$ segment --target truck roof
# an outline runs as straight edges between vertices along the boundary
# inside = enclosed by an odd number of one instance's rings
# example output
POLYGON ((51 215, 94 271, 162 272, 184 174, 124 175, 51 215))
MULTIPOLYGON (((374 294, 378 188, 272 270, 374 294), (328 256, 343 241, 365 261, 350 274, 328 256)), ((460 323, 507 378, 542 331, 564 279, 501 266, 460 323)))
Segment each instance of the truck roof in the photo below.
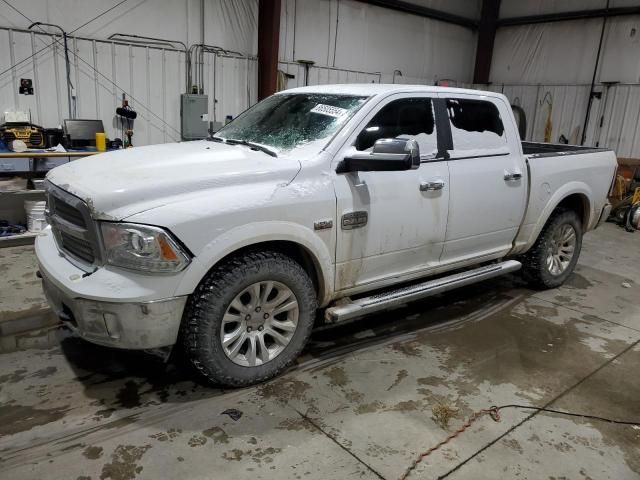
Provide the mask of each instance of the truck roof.
POLYGON ((392 93, 414 92, 435 93, 462 93, 487 96, 492 97, 504 97, 499 93, 481 90, 477 90, 457 88, 422 85, 390 84, 384 84, 368 83, 366 84, 335 84, 299 87, 286 90, 278 93, 308 93, 331 94, 342 94, 364 96, 386 95, 392 93))

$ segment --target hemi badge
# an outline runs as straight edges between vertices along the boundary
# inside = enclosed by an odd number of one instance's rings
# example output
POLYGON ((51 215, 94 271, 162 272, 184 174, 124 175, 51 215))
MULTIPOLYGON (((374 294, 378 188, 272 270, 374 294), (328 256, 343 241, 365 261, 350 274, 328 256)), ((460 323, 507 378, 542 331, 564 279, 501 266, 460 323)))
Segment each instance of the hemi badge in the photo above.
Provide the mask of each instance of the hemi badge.
POLYGON ((366 225, 368 221, 368 215, 367 211, 356 211, 347 213, 342 216, 342 230, 348 230, 362 227, 366 225))
POLYGON ((331 229, 333 226, 333 221, 329 219, 330 220, 321 220, 314 222, 314 230, 318 230, 331 229))

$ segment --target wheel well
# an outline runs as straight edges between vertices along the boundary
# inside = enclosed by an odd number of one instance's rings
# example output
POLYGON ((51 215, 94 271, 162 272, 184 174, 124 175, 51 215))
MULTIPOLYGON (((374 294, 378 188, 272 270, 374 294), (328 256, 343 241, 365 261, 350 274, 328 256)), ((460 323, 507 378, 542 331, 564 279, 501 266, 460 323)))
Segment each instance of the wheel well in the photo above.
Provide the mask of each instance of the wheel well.
POLYGON ((313 284, 319 299, 324 291, 324 285, 321 270, 314 256, 303 246, 295 242, 283 240, 281 241, 269 241, 252 244, 241 248, 228 254, 220 260, 217 264, 221 263, 232 257, 240 255, 248 251, 263 250, 269 250, 278 252, 288 256, 298 263, 307 272, 313 283, 313 284))
POLYGON ((574 211, 579 216, 584 230, 588 225, 590 217, 590 210, 588 198, 582 194, 576 193, 568 196, 561 201, 556 207, 574 211))

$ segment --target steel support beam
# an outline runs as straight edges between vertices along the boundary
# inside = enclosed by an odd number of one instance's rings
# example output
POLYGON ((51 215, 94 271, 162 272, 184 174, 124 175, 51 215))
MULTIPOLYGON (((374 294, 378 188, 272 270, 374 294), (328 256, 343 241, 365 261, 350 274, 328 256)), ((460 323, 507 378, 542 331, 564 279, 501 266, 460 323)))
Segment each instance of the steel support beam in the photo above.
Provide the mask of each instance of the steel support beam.
POLYGON ((410 14, 454 24, 473 29, 478 28, 478 22, 472 19, 456 15, 404 1, 388 0, 359 0, 360 2, 410 14))
POLYGON ((474 83, 485 84, 489 83, 490 71, 492 60, 495 37, 498 24, 500 7, 501 0, 483 0, 481 14, 481 19, 479 24, 474 73, 474 83))
POLYGON ((640 6, 632 7, 620 7, 596 9, 554 13, 548 14, 506 18, 498 20, 498 27, 507 26, 524 25, 540 23, 544 23, 573 20, 595 18, 605 18, 617 16, 640 15, 640 6))
POLYGON ((277 71, 278 67, 279 35, 281 4, 281 0, 259 0, 258 29, 258 99, 260 100, 267 97, 275 92, 277 87, 277 71))

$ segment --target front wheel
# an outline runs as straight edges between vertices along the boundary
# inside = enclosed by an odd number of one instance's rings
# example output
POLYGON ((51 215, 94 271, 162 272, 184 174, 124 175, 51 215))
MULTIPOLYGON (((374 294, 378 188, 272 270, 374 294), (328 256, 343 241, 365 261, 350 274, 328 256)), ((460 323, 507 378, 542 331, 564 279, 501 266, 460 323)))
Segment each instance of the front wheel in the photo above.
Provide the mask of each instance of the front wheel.
POLYGON ((523 275, 526 281, 535 288, 550 289, 562 285, 573 271, 577 263, 581 249, 582 241, 582 225, 577 213, 571 210, 557 209, 549 219, 532 248, 523 257, 523 275))
POLYGON ((316 296, 312 281, 302 267, 289 257, 278 252, 249 252, 233 259, 213 269, 201 283, 192 296, 185 312, 183 336, 186 353, 192 364, 212 383, 233 386, 246 386, 266 380, 279 374, 297 357, 307 341, 312 329, 316 307, 316 296))

